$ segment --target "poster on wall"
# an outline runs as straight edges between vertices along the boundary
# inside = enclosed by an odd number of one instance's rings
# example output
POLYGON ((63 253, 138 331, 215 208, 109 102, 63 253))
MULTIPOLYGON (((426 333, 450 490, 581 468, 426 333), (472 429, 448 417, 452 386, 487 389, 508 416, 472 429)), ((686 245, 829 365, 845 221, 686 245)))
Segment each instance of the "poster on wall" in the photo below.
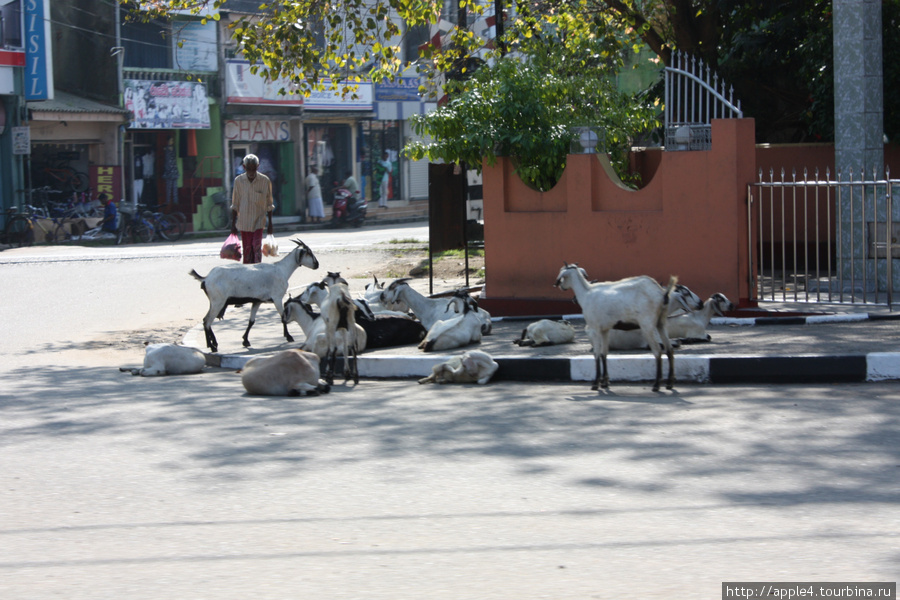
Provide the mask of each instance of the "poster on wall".
POLYGON ((132 120, 128 127, 135 129, 210 129, 209 103, 205 83, 193 82, 124 80, 125 108, 131 112, 132 120))

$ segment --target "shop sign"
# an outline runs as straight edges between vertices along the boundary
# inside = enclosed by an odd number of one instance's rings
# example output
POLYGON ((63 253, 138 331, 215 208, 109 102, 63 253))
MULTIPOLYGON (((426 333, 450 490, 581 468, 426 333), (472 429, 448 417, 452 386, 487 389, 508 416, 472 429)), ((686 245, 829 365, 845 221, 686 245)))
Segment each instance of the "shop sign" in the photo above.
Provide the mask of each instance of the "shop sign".
POLYGON ((416 77, 398 77, 392 82, 379 83, 375 85, 375 102, 418 102, 422 100, 419 95, 420 78, 416 77))
POLYGON ((226 99, 228 103, 235 104, 267 105, 276 106, 291 106, 298 107, 304 105, 304 99, 302 95, 294 94, 279 94, 280 90, 284 89, 288 92, 294 88, 289 79, 281 78, 271 81, 251 72, 249 62, 241 60, 227 60, 226 65, 226 99))
POLYGON ((187 21, 179 24, 177 30, 172 37, 172 50, 176 67, 190 72, 203 71, 218 71, 215 21, 210 21, 205 24, 199 21, 187 21))
POLYGON ((30 136, 30 127, 26 126, 17 126, 11 128, 12 134, 13 150, 13 154, 18 155, 26 155, 30 154, 31 139, 30 136))
MULTIPOLYGON (((355 93, 356 99, 351 92, 346 97, 342 97, 341 91, 313 91, 306 100, 304 106, 305 110, 357 111, 364 110, 373 110, 373 84, 369 82, 356 83, 342 82, 345 84, 359 86, 355 93)), ((330 85, 330 80, 325 80, 324 85, 330 85)))
POLYGON ((113 166, 91 165, 89 169, 89 176, 91 189, 95 190, 96 194, 105 193, 109 198, 118 200, 123 197, 122 191, 121 166, 113 166))
POLYGON ((210 129, 209 105, 206 84, 199 82, 124 80, 125 108, 132 113, 132 120, 128 127, 135 129, 210 129))
POLYGON ((54 98, 53 89, 52 64, 49 59, 50 19, 49 0, 25 0, 25 49, 26 57, 25 80, 25 96, 27 100, 48 100, 54 98))
POLYGON ((224 136, 229 141, 248 141, 252 142, 271 141, 282 142, 291 140, 289 124, 288 120, 271 120, 249 119, 247 120, 226 120, 224 126, 224 136))

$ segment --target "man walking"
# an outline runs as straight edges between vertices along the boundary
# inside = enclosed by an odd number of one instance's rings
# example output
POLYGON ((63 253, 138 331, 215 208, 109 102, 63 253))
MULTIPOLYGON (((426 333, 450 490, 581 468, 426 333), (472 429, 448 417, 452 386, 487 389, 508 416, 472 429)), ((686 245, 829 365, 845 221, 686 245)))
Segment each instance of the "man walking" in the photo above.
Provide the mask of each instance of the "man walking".
POLYGON ((262 262, 262 251, 263 229, 268 215, 268 226, 267 233, 273 233, 272 215, 274 208, 271 180, 265 175, 258 172, 259 160, 256 155, 247 154, 242 161, 245 172, 234 179, 232 202, 232 220, 231 233, 236 234, 240 231, 242 243, 244 264, 253 264, 262 262))

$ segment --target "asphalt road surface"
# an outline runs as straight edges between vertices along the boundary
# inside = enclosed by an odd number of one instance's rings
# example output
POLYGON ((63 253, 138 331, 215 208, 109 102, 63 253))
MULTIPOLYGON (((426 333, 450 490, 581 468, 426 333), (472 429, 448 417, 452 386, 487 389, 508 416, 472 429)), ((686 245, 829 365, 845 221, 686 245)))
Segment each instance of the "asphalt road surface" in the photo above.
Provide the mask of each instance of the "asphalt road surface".
MULTIPOLYGON (((139 378, 117 371, 121 364, 140 364, 143 340, 179 339, 206 311, 206 300, 186 271, 217 265, 217 243, 192 243, 156 250, 156 257, 119 255, 47 260, 44 248, 0 254, 0 359, 0 597, 5 600, 190 598, 224 600, 304 598, 347 600, 720 598, 722 581, 897 581, 900 574, 900 442, 900 397, 896 383, 800 386, 679 385, 675 393, 652 394, 647 385, 618 385, 601 397, 584 383, 423 386, 407 380, 337 384, 329 395, 309 399, 248 397, 234 372, 214 369, 197 376, 139 378)), ((352 243, 318 255, 324 266, 365 267, 352 243)), ((296 283, 318 279, 318 274, 299 270, 296 283)))

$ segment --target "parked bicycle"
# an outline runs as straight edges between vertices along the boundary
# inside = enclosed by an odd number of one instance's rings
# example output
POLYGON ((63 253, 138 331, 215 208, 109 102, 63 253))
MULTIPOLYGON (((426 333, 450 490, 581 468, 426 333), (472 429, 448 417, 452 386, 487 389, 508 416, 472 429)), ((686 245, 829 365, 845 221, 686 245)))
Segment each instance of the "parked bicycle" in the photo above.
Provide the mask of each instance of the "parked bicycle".
POLYGON ((24 213, 18 213, 14 208, 7 210, 7 221, 4 231, 4 242, 14 247, 32 246, 38 237, 38 230, 41 234, 41 238, 48 243, 64 242, 72 239, 72 225, 74 221, 71 213, 64 213, 59 216, 51 216, 44 208, 26 205, 24 213))
POLYGON ((76 170, 63 163, 52 166, 46 166, 40 171, 46 178, 47 182, 57 189, 67 193, 75 192, 80 193, 88 189, 90 182, 88 175, 82 172, 76 170))
POLYGON ((218 192, 213 195, 214 204, 210 207, 209 214, 209 220, 215 229, 224 229, 228 228, 231 222, 231 216, 230 203, 223 192, 218 192))
POLYGON ((152 223, 144 217, 143 212, 135 212, 133 208, 123 203, 119 208, 119 221, 116 239, 116 244, 143 242, 146 243, 152 241, 154 234, 154 227, 152 223))
POLYGON ((171 213, 155 212, 147 210, 142 213, 144 219, 152 225, 154 232, 154 236, 165 241, 176 241, 182 238, 186 230, 186 218, 183 213, 176 211, 171 213))

